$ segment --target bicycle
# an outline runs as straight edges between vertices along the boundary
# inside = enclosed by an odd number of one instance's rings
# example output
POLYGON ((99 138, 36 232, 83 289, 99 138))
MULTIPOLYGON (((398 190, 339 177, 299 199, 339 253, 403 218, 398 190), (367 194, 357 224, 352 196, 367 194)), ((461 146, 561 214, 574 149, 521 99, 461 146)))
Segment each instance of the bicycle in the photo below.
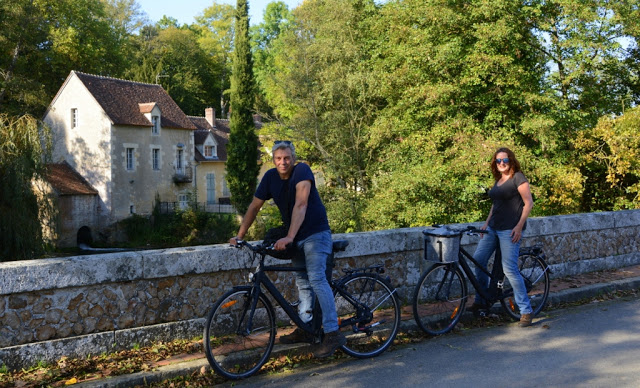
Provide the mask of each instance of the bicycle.
MULTIPOLYGON (((219 374, 230 379, 245 378, 255 373, 265 364, 275 347, 285 345, 276 344, 277 316, 268 294, 282 309, 295 325, 313 335, 314 343, 322 342, 321 311, 316 298, 313 308, 313 319, 308 323, 304 323, 299 316, 294 305, 286 300, 268 276, 268 272, 280 272, 305 271, 304 267, 265 265, 265 258, 278 252, 261 244, 255 245, 239 240, 237 247, 248 249, 253 258, 252 262, 259 261, 255 271, 249 275, 249 285, 233 287, 215 302, 208 316, 204 330, 204 345, 207 358, 212 368, 219 374)), ((344 275, 329 281, 335 296, 339 327, 347 339, 347 343, 340 349, 349 355, 358 358, 367 358, 379 355, 391 345, 399 329, 400 317, 400 306, 395 288, 390 285, 388 278, 383 278, 384 268, 381 264, 363 268, 343 269, 344 275)), ((333 241, 333 252, 346 250, 348 240, 333 241)), ((333 266, 333 253, 327 263, 327 278, 330 279, 333 266)))
MULTIPOLYGON (((514 320, 518 320, 520 316, 518 307, 514 300, 513 292, 502 270, 500 249, 497 248, 491 273, 480 265, 460 244, 462 235, 478 235, 487 231, 471 227, 456 229, 441 226, 441 237, 435 237, 432 230, 422 231, 426 236, 430 236, 436 245, 430 245, 429 238, 425 239, 425 259, 438 262, 429 267, 422 275, 414 291, 413 300, 413 313, 418 326, 429 335, 442 335, 452 330, 464 313, 468 296, 466 277, 477 292, 489 304, 487 310, 499 300, 504 311, 514 320), (481 287, 468 262, 470 261, 488 275, 490 282, 487 290, 481 287), (448 253, 446 248, 449 242, 450 248, 448 253)), ((518 263, 531 303, 534 317, 542 310, 547 302, 550 285, 549 274, 551 270, 545 261, 546 257, 541 246, 520 248, 518 263)))

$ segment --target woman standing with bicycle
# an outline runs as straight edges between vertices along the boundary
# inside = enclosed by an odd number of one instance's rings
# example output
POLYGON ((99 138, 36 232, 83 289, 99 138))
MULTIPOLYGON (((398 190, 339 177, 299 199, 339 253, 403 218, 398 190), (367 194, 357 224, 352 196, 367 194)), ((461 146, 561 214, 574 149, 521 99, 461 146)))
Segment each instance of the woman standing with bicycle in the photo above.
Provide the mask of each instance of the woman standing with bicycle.
MULTIPOLYGON (((503 271, 513 289, 515 299, 521 314, 519 326, 526 327, 532 324, 532 310, 524 282, 518 267, 518 256, 522 233, 526 228, 526 221, 533 206, 533 201, 528 181, 522 172, 514 153, 509 148, 500 148, 494 153, 491 163, 491 170, 495 183, 488 193, 492 201, 492 206, 486 221, 481 229, 489 231, 480 241, 474 255, 474 259, 486 269, 488 261, 495 250, 499 247, 502 255, 503 271)), ((471 310, 488 309, 487 303, 477 294, 471 310)), ((480 269, 476 267, 476 276, 479 282, 487 288, 489 284, 488 276, 480 269)))

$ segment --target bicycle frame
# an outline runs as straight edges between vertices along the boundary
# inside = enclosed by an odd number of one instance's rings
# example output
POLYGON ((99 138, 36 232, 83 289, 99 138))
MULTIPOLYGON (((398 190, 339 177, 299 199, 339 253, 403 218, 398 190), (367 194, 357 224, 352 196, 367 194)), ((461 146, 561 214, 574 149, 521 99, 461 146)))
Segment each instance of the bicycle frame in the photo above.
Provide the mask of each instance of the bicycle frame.
POLYGON ((459 250, 459 260, 457 264, 461 267, 467 278, 480 296, 484 299, 491 302, 495 302, 499 300, 501 296, 509 296, 514 292, 510 291, 506 294, 502 294, 502 279, 504 278, 504 274, 501 263, 502 260, 500 248, 496 249, 493 267, 491 273, 477 262, 464 248, 460 247, 459 250), (488 276, 490 280, 489 287, 486 289, 480 285, 467 260, 471 261, 473 264, 488 276))
MULTIPOLYGON (((306 271, 306 267, 276 266, 265 266, 262 258, 253 277, 253 282, 251 295, 250 316, 249 322, 253 322, 253 317, 258 301, 259 292, 255 291, 261 291, 261 285, 270 294, 291 320, 299 327, 305 331, 314 334, 318 332, 321 326, 321 311, 317 302, 317 296, 313 308, 313 319, 308 323, 303 322, 295 309, 285 298, 268 276, 266 276, 267 272, 302 272, 306 271)), ((350 303, 360 308, 367 307, 362 305, 361 302, 351 296, 343 287, 339 286, 339 281, 329 281, 331 287, 334 291, 342 296, 350 303)), ((340 323, 341 327, 354 324, 350 321, 346 320, 340 323)), ((251 332, 252 328, 249 326, 242 330, 246 333, 251 332)))

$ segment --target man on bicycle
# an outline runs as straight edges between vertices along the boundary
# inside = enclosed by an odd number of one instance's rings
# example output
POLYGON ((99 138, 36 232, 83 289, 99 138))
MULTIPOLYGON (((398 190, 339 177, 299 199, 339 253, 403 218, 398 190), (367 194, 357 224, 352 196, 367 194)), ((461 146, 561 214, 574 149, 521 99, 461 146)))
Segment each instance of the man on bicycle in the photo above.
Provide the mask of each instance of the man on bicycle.
MULTIPOLYGON (((286 236, 276 241, 274 248, 282 251, 290 244, 294 244, 298 251, 292 261, 293 265, 306 266, 307 272, 296 272, 296 282, 300 297, 299 314, 303 321, 308 322, 313 318, 311 314, 314 292, 317 296, 322 312, 324 336, 323 342, 314 349, 313 355, 320 358, 330 356, 340 347, 346 343, 346 338, 339 330, 334 297, 326 276, 327 261, 332 252, 332 239, 325 208, 319 196, 311 169, 304 163, 295 164, 296 159, 295 148, 290 141, 276 141, 272 149, 272 156, 275 167, 267 171, 259 184, 252 201, 244 217, 236 237, 231 238, 229 242, 235 245, 237 239, 242 239, 253 222, 265 201, 272 198, 278 207, 285 227, 288 231, 286 236)), ((280 337, 280 343, 311 342, 311 336, 297 327, 293 333, 280 337)))

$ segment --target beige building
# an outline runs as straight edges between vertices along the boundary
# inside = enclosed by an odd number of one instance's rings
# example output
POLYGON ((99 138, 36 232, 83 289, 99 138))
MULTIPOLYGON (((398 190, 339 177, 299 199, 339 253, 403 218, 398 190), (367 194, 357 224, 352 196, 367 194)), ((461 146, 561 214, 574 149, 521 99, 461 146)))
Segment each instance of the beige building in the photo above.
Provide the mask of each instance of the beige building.
MULTIPOLYGON (((227 155, 226 148, 229 137, 229 120, 215 118, 215 109, 207 108, 204 117, 187 116, 161 86, 93 75, 72 71, 63 84, 46 111, 43 120, 51 127, 53 134, 53 163, 66 163, 69 169, 79 175, 99 195, 91 211, 83 206, 83 217, 68 220, 67 224, 78 228, 77 235, 87 236, 87 230, 91 231, 94 237, 108 230, 113 223, 134 214, 149 215, 158 200, 164 209, 185 208, 195 201, 199 208, 213 212, 235 212, 230 203, 230 194, 225 180, 227 155)), ((66 235, 60 237, 59 241, 75 241, 76 237, 65 227, 66 235)), ((256 117, 256 128, 260 129, 263 123, 256 117)), ((78 212, 66 209, 64 217, 78 212)))
POLYGON ((194 133, 194 141, 195 145, 194 158, 195 174, 196 200, 200 206, 204 206, 208 211, 219 212, 234 212, 230 204, 230 193, 225 180, 226 173, 225 168, 227 157, 226 148, 229 137, 229 121, 216 119, 214 108, 206 108, 204 117, 188 116, 197 129, 194 133))
POLYGON ((90 229, 106 227, 133 214, 151 214, 156 197, 165 202, 187 203, 194 190, 194 125, 161 86, 92 75, 72 71, 65 81, 48 108, 43 119, 52 129, 54 162, 65 162, 82 176, 98 193, 100 200, 96 210, 100 225, 87 225, 90 229))

